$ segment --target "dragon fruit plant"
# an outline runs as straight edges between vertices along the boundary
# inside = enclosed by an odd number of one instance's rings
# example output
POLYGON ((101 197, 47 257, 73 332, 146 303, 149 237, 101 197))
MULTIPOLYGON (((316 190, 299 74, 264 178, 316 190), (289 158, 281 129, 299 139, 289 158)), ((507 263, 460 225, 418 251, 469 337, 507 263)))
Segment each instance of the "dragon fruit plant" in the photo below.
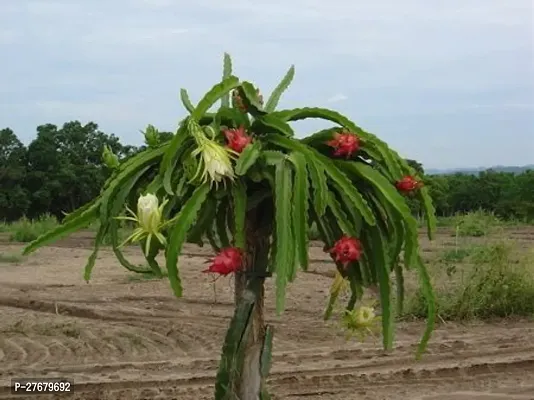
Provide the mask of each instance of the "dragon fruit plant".
POLYGON ((277 314, 283 312, 287 285, 295 279, 299 268, 308 269, 308 235, 311 224, 317 225, 325 251, 330 253, 336 273, 325 318, 329 318, 335 301, 344 284, 351 292, 342 320, 348 329, 370 329, 378 320, 385 349, 392 349, 395 312, 391 304, 391 275, 395 276, 397 291, 397 313, 401 311, 404 297, 403 269, 414 269, 418 272, 421 289, 427 301, 429 318, 416 356, 423 354, 430 336, 435 318, 434 297, 429 277, 419 254, 417 224, 406 202, 406 195, 418 198, 424 206, 430 239, 435 228, 434 209, 425 187, 415 178, 415 173, 399 155, 374 135, 363 130, 343 115, 325 108, 303 108, 276 110, 280 97, 294 78, 293 65, 264 105, 260 91, 251 83, 232 75, 231 58, 225 53, 222 81, 211 88, 194 107, 183 88, 180 97, 189 114, 181 120, 176 133, 170 141, 160 143, 155 128, 147 129, 145 150, 121 163, 105 148, 103 157, 113 171, 97 198, 66 216, 62 224, 29 244, 24 251, 24 255, 85 227, 96 220, 100 222, 92 253, 85 267, 85 279, 89 280, 103 238, 109 234, 118 262, 131 271, 144 272, 125 259, 118 237, 119 219, 131 220, 138 226, 126 242, 138 242, 153 273, 162 275, 156 256, 163 251, 170 286, 176 296, 181 298, 183 290, 180 277, 179 256, 185 242, 202 244, 206 238, 216 254, 205 272, 235 276, 235 310, 226 335, 215 386, 215 399, 268 399, 265 382, 270 369, 273 329, 264 323, 264 281, 274 278, 277 314), (333 126, 301 139, 297 137, 291 122, 310 118, 329 120, 333 126), (376 317, 373 308, 361 304, 363 288, 378 287, 382 317, 376 317), (219 102, 219 109, 210 111, 219 102))

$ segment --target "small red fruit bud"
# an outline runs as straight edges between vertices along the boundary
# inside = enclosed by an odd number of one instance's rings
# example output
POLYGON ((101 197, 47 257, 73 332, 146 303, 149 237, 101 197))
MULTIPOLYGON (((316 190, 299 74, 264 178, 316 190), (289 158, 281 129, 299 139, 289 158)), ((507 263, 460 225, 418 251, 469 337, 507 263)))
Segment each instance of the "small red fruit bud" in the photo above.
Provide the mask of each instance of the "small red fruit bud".
POLYGON ((338 133, 334 134, 334 139, 327 142, 326 144, 331 147, 335 148, 334 156, 344 156, 347 158, 349 158, 356 152, 360 149, 360 141, 359 137, 352 133, 348 132, 346 133, 338 133))
POLYGON ((397 181, 395 185, 397 189, 401 192, 406 193, 410 193, 418 189, 423 186, 423 182, 417 181, 414 177, 410 176, 406 176, 401 179, 402 180, 397 181))
POLYGON ((225 276, 231 273, 234 273, 240 269, 242 264, 242 250, 238 248, 232 247, 222 249, 211 261, 211 265, 207 269, 201 272, 208 273, 215 273, 220 275, 225 276))
MULTIPOLYGON (((246 113, 247 109, 240 95, 238 90, 233 90, 232 95, 234 102, 235 106, 242 111, 246 113)), ((263 96, 261 94, 259 89, 256 90, 257 94, 257 99, 259 103, 263 106, 264 102, 263 96)))
POLYGON ((360 241, 356 238, 343 235, 334 245, 334 247, 328 251, 333 255, 336 262, 340 262, 346 265, 350 262, 359 260, 363 250, 360 241))
POLYGON ((257 89, 258 102, 263 106, 264 104, 264 100, 262 94, 261 94, 259 89, 257 89))
POLYGON ((235 105, 240 111, 245 112, 247 111, 246 107, 238 91, 239 90, 234 90, 232 93, 233 100, 235 105))
POLYGON ((228 143, 228 147, 237 152, 237 153, 241 153, 247 145, 252 142, 252 137, 246 134, 246 131, 243 125, 236 129, 228 129, 223 131, 228 143))

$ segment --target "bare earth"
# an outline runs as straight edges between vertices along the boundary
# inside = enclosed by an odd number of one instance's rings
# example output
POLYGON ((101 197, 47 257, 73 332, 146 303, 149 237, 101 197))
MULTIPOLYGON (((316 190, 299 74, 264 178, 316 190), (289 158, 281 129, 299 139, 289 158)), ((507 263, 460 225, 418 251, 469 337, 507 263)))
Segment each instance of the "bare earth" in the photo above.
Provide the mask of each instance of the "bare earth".
MULTIPOLYGON (((222 342, 232 310, 232 282, 221 278, 216 284, 216 296, 209 276, 200 273, 209 254, 208 249, 188 245, 180 262, 185 290, 184 299, 172 297, 168 281, 137 280, 119 265, 111 251, 102 250, 89 285, 82 280, 83 267, 90 252, 91 233, 82 233, 57 245, 40 250, 19 264, 0 264, 0 399, 22 399, 26 396, 10 394, 10 378, 61 376, 75 381, 75 393, 62 399, 159 399, 196 400, 213 399, 213 385, 222 342)), ((505 400, 534 399, 534 322, 524 321, 463 325, 448 323, 437 326, 426 355, 419 363, 414 360, 415 349, 423 329, 422 323, 401 323, 397 325, 396 348, 389 354, 383 353, 379 339, 370 338, 363 343, 353 340, 347 342, 337 322, 323 323, 322 315, 331 279, 314 273, 301 273, 289 291, 286 312, 278 319, 274 313, 271 286, 267 290, 268 306, 266 311, 268 320, 275 328, 275 346, 269 386, 275 399, 406 400, 505 400)), ((332 269, 320 247, 311 247, 312 270, 326 272, 332 269)), ((533 229, 511 233, 531 247, 534 242, 533 229)), ((142 264, 143 258, 135 246, 125 252, 131 261, 142 264)), ((436 244, 425 243, 426 251, 451 241, 450 235, 442 235, 436 244)), ((2 242, 0 252, 20 252, 21 246, 2 242)), ((60 398, 49 395, 31 395, 30 400, 60 398)))

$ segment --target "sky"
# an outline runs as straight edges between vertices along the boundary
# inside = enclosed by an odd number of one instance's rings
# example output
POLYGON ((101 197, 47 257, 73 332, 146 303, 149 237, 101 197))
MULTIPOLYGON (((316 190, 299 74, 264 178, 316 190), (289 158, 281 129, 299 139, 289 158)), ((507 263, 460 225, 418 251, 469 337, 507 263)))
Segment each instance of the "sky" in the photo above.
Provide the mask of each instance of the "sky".
MULTIPOLYGON (((194 103, 221 78, 223 52, 232 54, 234 74, 259 86, 266 98, 291 65, 296 65, 295 79, 278 106, 284 108, 308 106, 327 107, 342 112, 362 128, 377 135, 405 157, 416 159, 427 168, 444 168, 534 164, 534 5, 532 0, 270 0, 198 0, 187 2, 167 0, 0 0, 0 128, 11 127, 25 144, 34 139, 37 125, 52 123, 59 125, 72 120, 95 121, 104 132, 116 134, 125 144, 142 144, 141 130, 150 123, 162 130, 175 131, 178 121, 187 115, 179 99, 180 88, 187 88, 194 103)), ((296 124, 299 137, 332 125, 315 121, 296 124)))

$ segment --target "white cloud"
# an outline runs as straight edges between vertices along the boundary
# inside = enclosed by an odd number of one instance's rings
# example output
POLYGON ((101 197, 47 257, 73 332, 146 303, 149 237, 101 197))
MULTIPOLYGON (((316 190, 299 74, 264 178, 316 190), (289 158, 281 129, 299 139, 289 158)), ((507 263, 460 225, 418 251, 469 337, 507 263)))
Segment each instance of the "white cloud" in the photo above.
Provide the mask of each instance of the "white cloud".
MULTIPOLYGON (((95 30, 80 36, 80 40, 86 44, 96 47, 101 46, 104 42, 106 46, 114 45, 119 46, 168 46, 180 39, 179 37, 189 32, 188 28, 173 28, 159 27, 161 28, 147 27, 123 26, 119 29, 115 27, 99 30, 95 30)), ((189 40, 193 39, 190 36, 189 40)))
POLYGON ((467 109, 526 109, 526 110, 530 109, 534 109, 534 103, 505 103, 503 104, 474 104, 464 107, 467 109))
POLYGON ((144 6, 144 7, 157 9, 171 7, 174 2, 174 0, 136 0, 136 1, 140 6, 144 6))
MULTIPOLYGON (((534 133, 532 115, 532 2, 528 0, 451 0, 447 2, 377 0, 370 2, 343 0, 258 0, 254 2, 247 0, 201 0, 185 3, 169 0, 3 0, 0 16, 0 51, 6 61, 0 75, 0 119, 18 132, 33 132, 36 126, 50 118, 56 121, 78 118, 90 119, 125 137, 149 123, 173 128, 183 112, 178 95, 180 87, 186 87, 194 101, 220 77, 223 51, 232 53, 236 75, 254 81, 268 94, 291 64, 296 64, 296 76, 291 89, 282 99, 283 106, 319 105, 327 101, 366 127, 379 129, 385 140, 398 140, 399 122, 384 125, 383 121, 403 118, 415 121, 401 143, 425 156, 425 149, 432 149, 432 137, 418 137, 417 133, 443 129, 451 141, 465 138, 466 132, 455 134, 460 124, 467 124, 495 135, 510 135, 510 129, 487 123, 494 109, 518 132, 534 133)), ((472 153, 504 158, 495 141, 485 141, 490 147, 472 153)), ((517 146, 513 159, 530 158, 525 146, 517 146)), ((457 161, 453 153, 443 153, 443 163, 457 161)))
POLYGON ((84 11, 83 4, 77 3, 73 1, 52 1, 48 0, 30 1, 21 1, 17 1, 19 7, 31 15, 33 14, 39 17, 56 16, 62 16, 84 11))
POLYGON ((327 102, 331 103, 335 103, 346 100, 349 98, 345 95, 340 93, 330 97, 327 101, 327 102))
POLYGON ((69 115, 74 119, 80 119, 89 120, 94 119, 94 115, 99 115, 101 120, 127 122, 135 118, 142 110, 142 106, 137 102, 124 99, 115 99, 114 101, 104 102, 73 102, 54 100, 39 101, 35 103, 35 111, 48 118, 55 120, 65 114, 69 115), (115 106, 110 107, 111 103, 115 106))
POLYGON ((11 29, 2 29, 4 30, 0 30, 0 45, 11 45, 15 43, 21 36, 20 32, 15 31, 17 30, 11 29))

